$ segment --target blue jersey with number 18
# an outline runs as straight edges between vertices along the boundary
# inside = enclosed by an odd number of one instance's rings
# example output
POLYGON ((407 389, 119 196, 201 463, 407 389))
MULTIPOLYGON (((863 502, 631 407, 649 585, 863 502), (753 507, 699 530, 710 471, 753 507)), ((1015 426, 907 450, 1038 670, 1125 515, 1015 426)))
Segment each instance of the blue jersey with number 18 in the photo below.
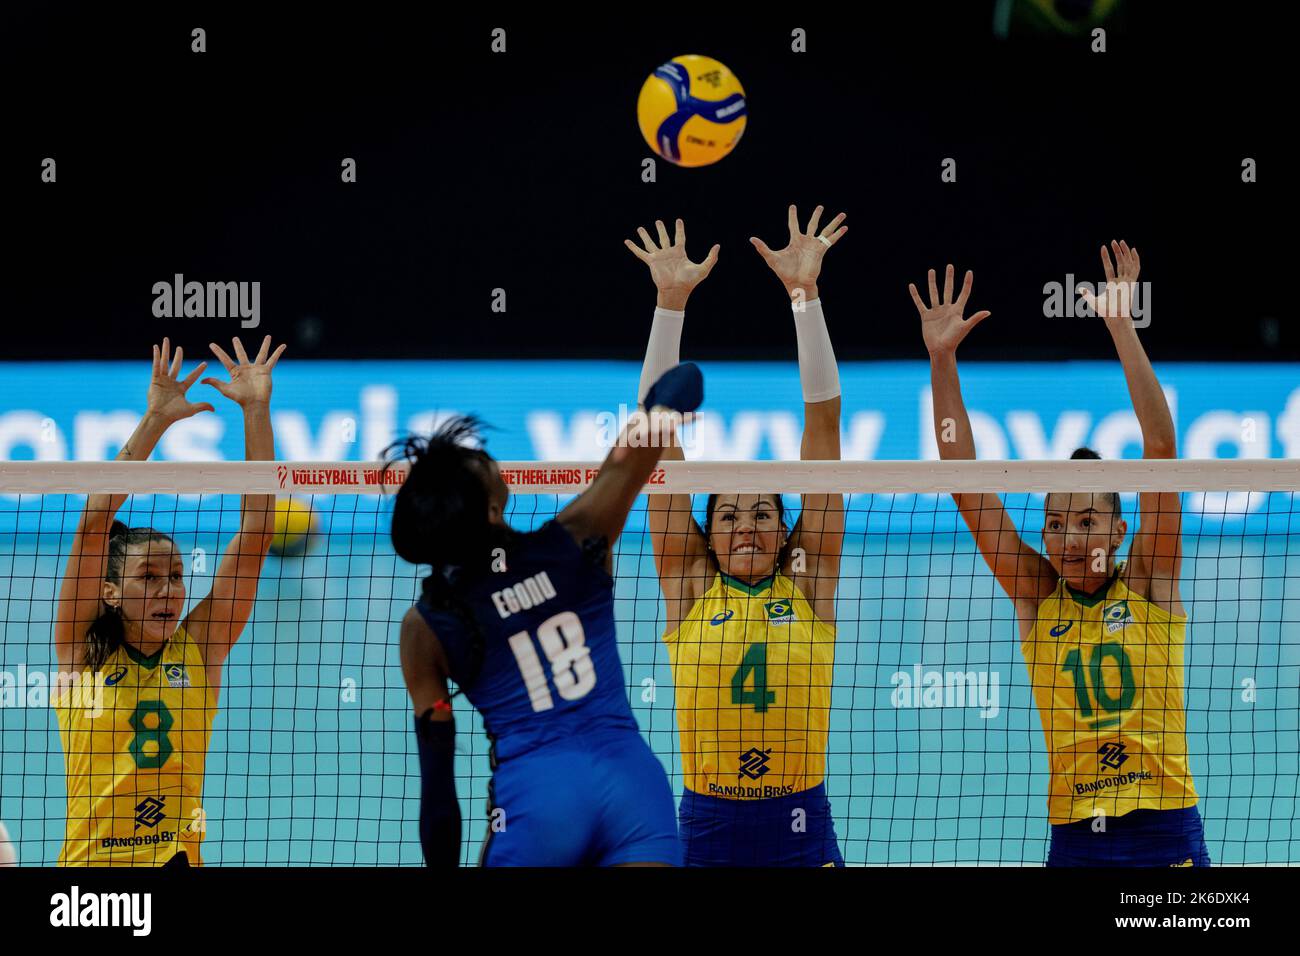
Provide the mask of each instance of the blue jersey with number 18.
POLYGON ((472 577, 460 595, 481 629, 483 640, 481 666, 474 677, 474 637, 461 618, 445 609, 433 609, 423 598, 416 605, 446 651, 452 679, 464 687, 465 696, 482 715, 498 762, 554 741, 609 730, 639 731, 627 698, 625 678, 617 647, 613 602, 613 580, 604 568, 605 542, 579 545, 565 527, 553 519, 537 531, 519 536, 504 557, 504 569, 472 577))

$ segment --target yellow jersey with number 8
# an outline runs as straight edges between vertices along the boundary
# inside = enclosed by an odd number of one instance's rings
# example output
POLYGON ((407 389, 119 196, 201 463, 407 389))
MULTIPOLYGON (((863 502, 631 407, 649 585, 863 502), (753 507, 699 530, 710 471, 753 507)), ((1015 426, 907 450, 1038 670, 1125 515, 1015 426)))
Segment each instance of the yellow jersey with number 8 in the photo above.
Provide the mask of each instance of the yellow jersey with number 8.
POLYGON ((780 573, 751 586, 720 573, 675 631, 665 635, 673 676, 685 787, 698 794, 740 800, 787 796, 816 786, 824 781, 834 655, 835 628, 815 618, 810 603, 791 580, 780 573))
POLYGON ((1130 590, 1124 582, 1124 563, 1120 563, 1111 584, 1096 599, 1076 594, 1062 581, 1038 609, 1037 619, 1021 644, 1047 742, 1051 773, 1048 803, 1050 824, 1063 824, 1100 815, 1118 816, 1136 809, 1178 810, 1198 802, 1189 770, 1184 693, 1184 646, 1187 618, 1173 615, 1130 590))
POLYGON ((75 687, 63 690, 52 702, 57 714, 66 762, 68 804, 66 834, 58 865, 160 866, 181 850, 186 852, 191 865, 201 865, 198 851, 205 827, 201 799, 206 754, 217 703, 215 692, 210 691, 201 651, 184 628, 179 628, 158 653, 146 659, 127 646, 119 647, 101 667, 96 684, 101 692, 92 694, 75 687))

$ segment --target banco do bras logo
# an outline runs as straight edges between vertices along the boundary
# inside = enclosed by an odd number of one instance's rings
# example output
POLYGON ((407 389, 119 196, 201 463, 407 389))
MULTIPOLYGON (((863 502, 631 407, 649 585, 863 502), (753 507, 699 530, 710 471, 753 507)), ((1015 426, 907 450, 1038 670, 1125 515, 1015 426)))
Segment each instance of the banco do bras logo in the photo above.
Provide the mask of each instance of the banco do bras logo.
POLYGON ((1101 746, 1097 752, 1101 757, 1099 763, 1105 767, 1117 770, 1130 758, 1125 752, 1126 746, 1115 742, 1109 742, 1101 746))
POLYGON ((771 747, 764 751, 756 748, 751 748, 740 755, 740 764, 738 777, 745 777, 755 780, 769 772, 768 764, 771 747))
POLYGON ((165 806, 165 798, 149 796, 136 805, 135 830, 143 826, 150 828, 156 828, 161 821, 167 818, 163 811, 165 806))

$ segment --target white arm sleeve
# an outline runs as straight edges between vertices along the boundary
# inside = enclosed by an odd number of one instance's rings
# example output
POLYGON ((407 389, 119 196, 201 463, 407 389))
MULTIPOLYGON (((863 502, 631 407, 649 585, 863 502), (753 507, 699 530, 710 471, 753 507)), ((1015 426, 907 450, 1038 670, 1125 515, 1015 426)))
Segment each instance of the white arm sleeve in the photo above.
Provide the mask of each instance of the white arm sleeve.
POLYGON ((841 394, 838 369, 820 301, 819 297, 805 303, 803 311, 794 311, 798 351, 798 359, 804 403, 814 403, 828 400, 841 394))
POLYGON ((672 310, 656 307, 638 389, 638 402, 642 402, 648 389, 666 372, 680 363, 680 339, 684 321, 684 311, 672 310))

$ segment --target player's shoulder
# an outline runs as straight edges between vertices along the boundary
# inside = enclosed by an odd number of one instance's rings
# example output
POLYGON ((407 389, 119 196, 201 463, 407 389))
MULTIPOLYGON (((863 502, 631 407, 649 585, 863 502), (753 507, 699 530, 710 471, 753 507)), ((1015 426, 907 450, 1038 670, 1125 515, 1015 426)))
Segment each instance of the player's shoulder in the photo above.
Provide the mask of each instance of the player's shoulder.
POLYGON ((420 601, 408 608, 401 621, 401 633, 404 638, 408 635, 415 636, 426 633, 432 634, 432 629, 428 622, 425 614, 420 606, 420 601))

